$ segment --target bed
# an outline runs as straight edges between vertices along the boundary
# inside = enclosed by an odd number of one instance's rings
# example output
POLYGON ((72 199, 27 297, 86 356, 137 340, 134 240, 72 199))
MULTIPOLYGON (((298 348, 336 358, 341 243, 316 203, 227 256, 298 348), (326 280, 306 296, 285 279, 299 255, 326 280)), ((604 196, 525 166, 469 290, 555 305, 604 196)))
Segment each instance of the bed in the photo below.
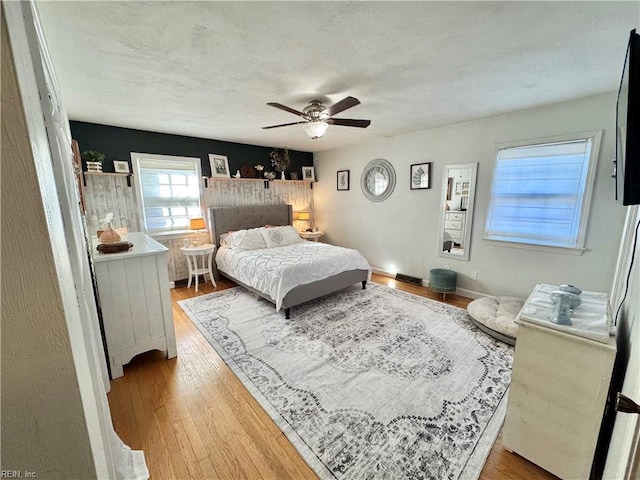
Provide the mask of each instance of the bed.
MULTIPOLYGON (((229 260, 230 251, 225 245, 221 245, 221 236, 229 232, 253 229, 260 229, 266 226, 279 226, 292 225, 293 218, 291 205, 269 205, 265 206, 231 207, 213 207, 209 209, 210 228, 213 242, 217 245, 215 276, 222 274, 248 290, 273 303, 277 310, 284 309, 286 319, 290 318, 291 308, 306 302, 335 292, 360 282, 364 290, 371 273, 369 265, 357 251, 340 247, 334 247, 316 242, 301 241, 301 245, 294 245, 290 249, 306 252, 306 257, 314 256, 308 253, 317 248, 318 256, 328 256, 328 249, 335 249, 341 266, 322 269, 324 273, 320 275, 317 268, 310 269, 312 280, 303 280, 294 286, 286 285, 281 289, 274 292, 255 280, 253 276, 242 276, 243 269, 238 266, 238 262, 245 261, 253 263, 245 269, 254 272, 260 263, 265 263, 265 268, 269 269, 273 264, 257 261, 255 256, 245 254, 240 258, 229 260), (346 249, 353 252, 354 258, 347 257, 346 249)), ((274 254, 279 248, 263 249, 264 259, 274 254)), ((295 275, 297 283, 301 274, 299 265, 295 275)), ((289 277, 280 282, 286 284, 289 277)), ((295 255, 288 251, 287 255, 295 255)))

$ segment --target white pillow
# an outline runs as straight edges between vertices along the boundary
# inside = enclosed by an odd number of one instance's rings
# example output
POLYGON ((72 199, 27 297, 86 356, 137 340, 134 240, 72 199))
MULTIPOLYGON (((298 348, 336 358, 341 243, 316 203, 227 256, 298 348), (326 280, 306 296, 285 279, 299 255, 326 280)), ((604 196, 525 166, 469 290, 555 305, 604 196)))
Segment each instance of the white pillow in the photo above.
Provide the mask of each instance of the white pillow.
POLYGON ((305 241, 299 236, 299 234, 293 226, 281 226, 268 228, 260 230, 267 247, 270 248, 289 245, 305 241))
POLYGON ((253 250, 266 248, 267 246, 261 232, 265 228, 261 228, 245 230, 240 230, 230 233, 225 239, 227 247, 238 250, 253 250))
POLYGON ((228 246, 226 240, 229 235, 234 232, 228 232, 220 235, 220 245, 223 246, 228 246))

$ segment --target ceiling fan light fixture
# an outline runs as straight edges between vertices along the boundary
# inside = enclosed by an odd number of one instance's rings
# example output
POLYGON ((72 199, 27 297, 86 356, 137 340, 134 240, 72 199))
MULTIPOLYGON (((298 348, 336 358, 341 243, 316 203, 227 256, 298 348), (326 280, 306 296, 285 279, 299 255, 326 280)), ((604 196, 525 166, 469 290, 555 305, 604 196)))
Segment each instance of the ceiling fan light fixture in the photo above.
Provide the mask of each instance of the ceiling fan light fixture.
POLYGON ((322 121, 311 121, 303 125, 304 130, 311 139, 316 139, 322 137, 325 133, 329 125, 322 121))

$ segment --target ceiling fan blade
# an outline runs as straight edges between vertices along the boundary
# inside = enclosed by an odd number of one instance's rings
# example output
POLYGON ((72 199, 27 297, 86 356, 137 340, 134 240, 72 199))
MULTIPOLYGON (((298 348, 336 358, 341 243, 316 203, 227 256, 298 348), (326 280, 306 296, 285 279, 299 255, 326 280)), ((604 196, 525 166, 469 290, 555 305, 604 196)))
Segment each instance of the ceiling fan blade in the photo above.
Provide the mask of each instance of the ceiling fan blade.
POLYGON ((275 125, 270 126, 262 127, 262 129, 268 129, 281 127, 294 125, 298 124, 309 123, 305 121, 301 121, 299 122, 295 122, 283 124, 275 125))
POLYGON ((354 127, 365 128, 369 126, 371 122, 370 120, 350 119, 343 119, 341 118, 337 119, 331 118, 326 120, 326 124, 327 123, 340 126, 347 126, 354 127))
POLYGON ((268 102, 267 105, 292 113, 299 116, 304 116, 303 112, 296 110, 286 106, 279 103, 272 102, 268 102))
POLYGON ((332 116, 356 105, 360 104, 360 102, 357 98, 349 96, 340 101, 333 105, 327 108, 326 112, 330 116, 332 116))

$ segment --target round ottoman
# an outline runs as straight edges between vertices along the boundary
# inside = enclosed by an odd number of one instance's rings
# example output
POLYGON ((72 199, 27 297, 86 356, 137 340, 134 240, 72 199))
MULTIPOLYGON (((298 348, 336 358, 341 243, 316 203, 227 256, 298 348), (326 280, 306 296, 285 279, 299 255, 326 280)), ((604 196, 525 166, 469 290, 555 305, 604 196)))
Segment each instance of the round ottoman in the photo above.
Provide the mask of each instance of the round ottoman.
POLYGON ((457 284, 457 272, 447 269, 432 269, 430 272, 429 288, 435 292, 443 293, 443 298, 446 298, 446 293, 455 292, 457 284))
POLYGON ((500 296, 489 296, 474 300, 468 304, 467 310, 473 321, 479 328, 491 336, 508 344, 515 345, 518 326, 514 321, 526 300, 518 297, 500 296))

